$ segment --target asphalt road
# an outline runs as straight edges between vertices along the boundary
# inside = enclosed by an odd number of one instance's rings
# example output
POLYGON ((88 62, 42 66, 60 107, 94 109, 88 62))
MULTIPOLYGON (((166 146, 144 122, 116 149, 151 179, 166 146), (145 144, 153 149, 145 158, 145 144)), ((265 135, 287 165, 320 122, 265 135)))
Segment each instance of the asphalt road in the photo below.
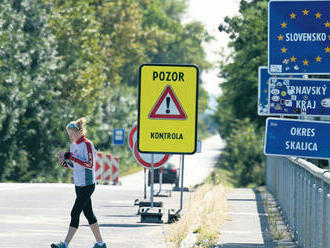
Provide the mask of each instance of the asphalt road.
MULTIPOLYGON (((70 184, 12 184, 0 183, 0 248, 35 248, 50 247, 50 243, 64 240, 70 220, 70 213, 74 200, 74 185, 70 184)), ((121 179, 122 186, 97 185, 96 190, 93 195, 93 206, 101 228, 101 234, 109 247, 122 247, 157 248, 166 247, 164 224, 152 224, 140 223, 140 218, 137 214, 138 208, 133 204, 135 199, 143 200, 143 171, 121 179)), ((189 156, 185 156, 185 186, 192 186, 203 181, 213 166, 223 144, 219 137, 215 136, 203 142, 202 153, 189 156)), ((83 214, 80 219, 80 226, 69 248, 93 248, 94 237, 83 214)), ((171 198, 155 198, 156 201, 164 201, 165 208, 172 208, 177 209, 179 205, 179 193, 173 193, 171 198)), ((170 158, 177 164, 178 156, 170 158)), ((184 197, 189 197, 189 193, 185 193, 184 197)), ((157 191, 158 184, 154 187, 157 191)), ((168 185, 162 188, 169 188, 168 185)), ((164 217, 164 221, 168 220, 164 217)))

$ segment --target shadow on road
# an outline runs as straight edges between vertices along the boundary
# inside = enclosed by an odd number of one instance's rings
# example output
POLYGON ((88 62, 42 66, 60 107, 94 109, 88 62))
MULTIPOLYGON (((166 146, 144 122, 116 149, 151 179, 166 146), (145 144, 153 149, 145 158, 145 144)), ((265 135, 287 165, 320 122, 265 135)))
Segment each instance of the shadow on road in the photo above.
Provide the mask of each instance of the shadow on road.
POLYGON ((104 217, 112 217, 125 218, 130 217, 128 218, 133 217, 137 218, 139 216, 135 215, 104 215, 104 217))
POLYGON ((110 208, 122 208, 120 207, 125 208, 132 208, 133 206, 133 202, 132 200, 132 205, 101 205, 100 207, 104 208, 102 207, 107 208, 107 207, 110 208))
POLYGON ((262 244, 250 244, 234 243, 229 243, 225 244, 222 245, 216 247, 218 248, 257 248, 266 247, 262 244))
MULTIPOLYGON (((127 228, 132 228, 145 227, 149 227, 151 228, 156 226, 160 226, 162 225, 157 225, 151 224, 147 225, 143 224, 101 224, 98 226, 103 227, 110 227, 127 228)), ((83 227, 89 227, 89 225, 80 225, 83 227)))
POLYGON ((240 201, 238 202, 247 201, 255 201, 255 199, 227 199, 227 201, 240 201))

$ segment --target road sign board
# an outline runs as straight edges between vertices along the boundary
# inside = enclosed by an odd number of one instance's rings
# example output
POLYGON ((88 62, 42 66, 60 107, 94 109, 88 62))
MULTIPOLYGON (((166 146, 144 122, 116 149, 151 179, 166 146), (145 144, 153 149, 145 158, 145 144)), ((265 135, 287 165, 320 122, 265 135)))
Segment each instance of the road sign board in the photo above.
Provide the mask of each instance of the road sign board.
POLYGON ((330 122, 297 120, 290 119, 268 118, 266 125, 264 153, 267 155, 284 156, 292 156, 312 158, 326 159, 330 158, 330 122))
POLYGON ((268 93, 268 89, 269 79, 271 76, 268 72, 266 66, 260 66, 258 69, 258 115, 268 115, 269 113, 269 108, 268 93))
POLYGON ((198 79, 199 71, 197 67, 193 65, 154 64, 153 64, 142 64, 139 70, 139 95, 138 118, 138 150, 144 153, 167 153, 190 154, 195 153, 197 138, 197 109, 198 87, 198 79))
MULTIPOLYGON (((267 66, 260 66, 258 69, 258 115, 263 116, 267 116, 271 115, 274 116, 277 114, 270 114, 269 111, 269 96, 268 92, 269 80, 272 77, 276 77, 276 75, 272 75, 268 73, 268 69, 267 66)), ((294 75, 295 78, 301 78, 304 76, 300 75, 294 75)), ((288 77, 292 78, 292 75, 288 75, 288 77)), ((280 77, 287 77, 284 75, 280 77)))
POLYGON ((325 116, 330 115, 330 80, 320 79, 299 79, 271 78, 269 86, 269 98, 270 106, 269 110, 270 114, 274 114, 298 116, 303 113, 310 116, 325 116))
POLYGON ((124 129, 120 129, 116 128, 114 129, 113 130, 113 144, 116 145, 123 145, 125 142, 125 131, 124 129))
MULTIPOLYGON (((136 160, 138 164, 139 164, 146 168, 151 168, 151 158, 152 154, 150 153, 141 153, 139 150, 138 152, 137 143, 136 141, 133 146, 133 153, 136 160)), ((169 154, 164 154, 156 153, 158 154, 153 154, 154 156, 154 169, 156 169, 160 168, 167 162, 169 158, 169 154)))
POLYGON ((133 148, 135 141, 136 143, 137 137, 137 131, 136 133, 138 126, 136 125, 134 125, 131 129, 128 136, 128 143, 130 150, 134 151, 133 150, 133 148))
POLYGON ((297 1, 293 0, 272 0, 269 2, 268 15, 268 69, 270 74, 330 74, 330 1, 324 0, 297 1))

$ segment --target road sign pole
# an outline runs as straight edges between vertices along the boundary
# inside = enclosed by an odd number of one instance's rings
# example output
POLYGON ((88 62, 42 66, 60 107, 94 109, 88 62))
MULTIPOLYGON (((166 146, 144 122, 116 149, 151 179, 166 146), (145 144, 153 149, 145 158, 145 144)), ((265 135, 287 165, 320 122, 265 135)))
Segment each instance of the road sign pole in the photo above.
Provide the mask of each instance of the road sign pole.
POLYGON ((146 199, 146 193, 147 195, 146 191, 146 187, 147 189, 146 184, 146 168, 144 168, 144 199, 146 199))
POLYGON ((180 165, 181 169, 180 167, 181 175, 181 180, 180 195, 180 208, 177 212, 177 214, 181 212, 183 208, 183 187, 184 171, 184 154, 182 154, 181 157, 181 167, 180 165))
POLYGON ((162 183, 163 171, 161 167, 159 170, 159 192, 158 190, 157 195, 161 193, 162 187, 162 183))
POLYGON ((161 192, 162 188, 162 182, 163 172, 162 168, 160 168, 160 172, 159 185, 159 194, 161 192))
POLYGON ((151 156, 151 180, 150 195, 151 208, 153 208, 153 202, 154 186, 154 153, 152 153, 151 156))

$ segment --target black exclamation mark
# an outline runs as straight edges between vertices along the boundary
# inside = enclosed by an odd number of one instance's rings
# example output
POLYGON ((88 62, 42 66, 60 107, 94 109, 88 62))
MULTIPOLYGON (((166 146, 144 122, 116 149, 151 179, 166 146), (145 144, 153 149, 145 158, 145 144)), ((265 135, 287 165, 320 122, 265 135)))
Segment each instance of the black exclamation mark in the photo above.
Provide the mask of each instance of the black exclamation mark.
POLYGON ((170 107, 170 97, 166 97, 166 102, 167 108, 166 113, 169 114, 170 112, 169 105, 170 107))

